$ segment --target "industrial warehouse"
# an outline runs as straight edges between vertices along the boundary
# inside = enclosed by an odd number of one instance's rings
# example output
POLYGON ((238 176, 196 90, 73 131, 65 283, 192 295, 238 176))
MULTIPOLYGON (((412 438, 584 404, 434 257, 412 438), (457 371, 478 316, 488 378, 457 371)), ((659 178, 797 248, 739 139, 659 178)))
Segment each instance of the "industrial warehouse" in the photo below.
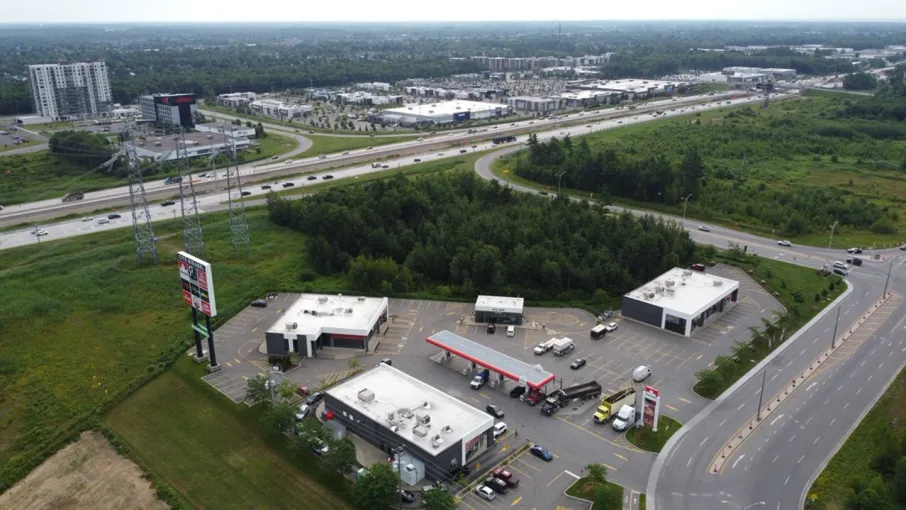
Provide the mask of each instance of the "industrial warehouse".
POLYGON ((674 268, 655 279, 623 296, 622 305, 622 317, 631 319, 688 337, 692 336, 694 331, 712 321, 735 305, 738 301, 739 282, 733 280, 696 271, 674 268))
POLYGON ((325 347, 358 349, 369 352, 369 343, 380 328, 388 319, 388 298, 333 295, 301 294, 284 314, 270 327, 265 336, 267 353, 274 355, 286 355, 294 352, 307 357, 315 357, 318 350, 325 347))
POLYGON ((379 363, 376 367, 327 390, 325 400, 325 409, 352 432, 390 455, 395 448, 402 447, 407 467, 401 475, 406 484, 413 485, 428 475, 434 479, 444 480, 459 467, 463 466, 493 445, 493 417, 445 393, 384 363, 379 363))
POLYGON ((506 116, 512 113, 512 108, 506 105, 464 100, 448 101, 426 104, 408 104, 401 107, 383 110, 383 119, 388 122, 397 122, 401 124, 421 124, 425 123, 444 124, 506 116))

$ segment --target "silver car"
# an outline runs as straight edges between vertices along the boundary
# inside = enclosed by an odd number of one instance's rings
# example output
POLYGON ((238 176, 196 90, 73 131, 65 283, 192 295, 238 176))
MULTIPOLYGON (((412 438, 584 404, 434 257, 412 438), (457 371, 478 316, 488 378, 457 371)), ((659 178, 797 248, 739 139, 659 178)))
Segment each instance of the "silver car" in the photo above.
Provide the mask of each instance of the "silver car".
POLYGON ((651 376, 651 369, 648 367, 643 365, 635 368, 632 373, 633 380, 637 382, 641 382, 651 376))

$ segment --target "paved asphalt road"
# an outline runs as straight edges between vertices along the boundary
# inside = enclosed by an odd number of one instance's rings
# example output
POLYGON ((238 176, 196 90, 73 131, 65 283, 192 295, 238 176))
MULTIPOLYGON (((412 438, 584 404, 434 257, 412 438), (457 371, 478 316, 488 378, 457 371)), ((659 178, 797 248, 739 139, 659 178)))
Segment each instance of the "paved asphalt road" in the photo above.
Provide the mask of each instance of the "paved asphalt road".
MULTIPOLYGON (((753 377, 698 415, 697 420, 671 448, 661 453, 649 481, 648 509, 687 510, 768 508, 780 510, 798 508, 814 478, 903 366, 906 354, 902 339, 906 313, 897 295, 874 319, 863 326, 861 338, 854 337, 851 345, 839 349, 827 367, 806 380, 806 387, 795 393, 738 448, 719 474, 710 473, 711 461, 730 437, 755 417, 762 377, 753 377)), ((879 261, 868 260, 849 274, 851 291, 840 303, 841 310, 838 335, 856 321, 883 294, 889 267, 891 271, 890 291, 906 295, 906 259, 899 250, 874 251, 885 260, 879 261)), ((836 319, 835 307, 795 339, 787 342, 785 350, 768 365, 764 393, 767 399, 774 395, 829 347, 836 319)), ((725 247, 727 240, 744 244, 761 255, 816 268, 827 262, 847 258, 843 248, 832 250, 802 246, 782 247, 771 240, 712 225, 709 233, 701 232, 691 223, 686 225, 696 242, 725 247)), ((502 151, 483 157, 476 164, 476 171, 485 178, 494 178, 490 170, 491 162, 502 155, 502 151)), ((537 193, 533 188, 509 184, 518 190, 537 193)), ((635 214, 651 214, 645 211, 629 210, 635 214)))
MULTIPOLYGON (((572 114, 568 120, 552 120, 548 119, 524 120, 474 133, 461 130, 423 137, 423 141, 415 140, 379 146, 369 149, 348 150, 343 154, 329 154, 324 160, 317 157, 284 161, 278 164, 250 163, 240 167, 240 175, 249 176, 254 180, 366 162, 397 155, 419 157, 445 151, 450 156, 455 155, 451 146, 499 135, 543 130, 547 126, 554 135, 569 131, 577 134, 616 127, 622 122, 651 120, 651 116, 644 113, 659 110, 667 111, 667 116, 686 115, 709 108, 696 103, 711 102, 710 108, 715 108, 726 104, 726 100, 717 105, 717 100, 723 96, 692 96, 676 100, 650 101, 647 107, 640 107, 634 111, 609 109, 582 115, 572 114), (556 128, 564 123, 577 121, 593 127, 587 128, 580 125, 556 128), (685 112, 678 111, 687 108, 685 112)), ((47 197, 57 197, 25 204, 9 205, 0 213, 0 226, 8 226, 37 220, 44 221, 67 215, 120 205, 128 204, 129 191, 127 185, 100 191, 87 193, 83 199, 77 202, 63 203, 59 200, 69 189, 47 189, 47 197)), ((169 197, 173 185, 165 185, 163 179, 144 182, 146 195, 155 198, 169 197)), ((755 96, 730 100, 734 103, 755 102, 755 96)), ((218 179, 223 174, 223 170, 217 170, 218 179)), ((525 134, 518 139, 525 141, 525 134)))
MULTIPOLYGON (((121 187, 87 194, 83 200, 63 205, 58 199, 48 200, 6 207, 0 214, 0 225, 13 225, 29 221, 44 221, 46 215, 56 216, 85 210, 85 218, 45 224, 41 227, 49 233, 42 242, 132 225, 127 206, 115 212, 123 217, 101 225, 89 212, 128 203, 128 188, 121 187)), ((351 178, 384 169, 373 168, 371 162, 313 173, 308 177, 279 178, 279 174, 298 173, 316 165, 342 164, 349 158, 362 158, 369 154, 377 155, 382 148, 394 153, 394 146, 410 146, 413 142, 376 147, 373 152, 363 149, 349 151, 349 155, 329 155, 324 161, 317 158, 297 160, 292 164, 276 163, 240 166, 240 174, 245 183, 243 189, 251 193, 246 199, 262 198, 268 192, 261 185, 270 185, 277 189, 286 181, 294 182, 296 188, 322 181, 324 176, 331 175, 336 179, 351 178), (301 161, 303 166, 296 165, 301 161)), ((540 141, 567 133, 579 135, 640 122, 649 122, 655 117, 630 111, 630 116, 594 121, 582 120, 588 124, 536 132, 540 141)), ((384 162, 389 168, 399 168, 421 162, 433 161, 459 156, 460 150, 483 151, 495 148, 490 141, 473 144, 475 148, 462 148, 422 151, 384 162)), ((32 229, 27 228, 0 233, 0 249, 36 243, 38 238, 30 233, 32 229)), ((226 192, 211 192, 197 196, 200 212, 216 211, 227 198, 226 192)), ((145 182, 146 193, 156 193, 160 199, 178 196, 178 185, 164 185, 162 180, 145 182)), ((213 190, 222 190, 226 183, 223 171, 216 171, 217 178, 194 178, 193 182, 197 191, 205 186, 213 190)), ((149 204, 152 221, 174 218, 179 205, 164 207, 153 203, 149 204)), ((518 150, 527 139, 527 135, 520 135, 511 150, 518 150)), ((738 98, 734 103, 758 102, 754 97, 738 98)), ((711 102, 711 106, 697 105, 697 112, 719 107, 711 102)), ((691 109, 686 112, 667 112, 668 116, 693 114, 691 109)), ((472 135, 463 132, 449 138, 464 139, 472 135)))

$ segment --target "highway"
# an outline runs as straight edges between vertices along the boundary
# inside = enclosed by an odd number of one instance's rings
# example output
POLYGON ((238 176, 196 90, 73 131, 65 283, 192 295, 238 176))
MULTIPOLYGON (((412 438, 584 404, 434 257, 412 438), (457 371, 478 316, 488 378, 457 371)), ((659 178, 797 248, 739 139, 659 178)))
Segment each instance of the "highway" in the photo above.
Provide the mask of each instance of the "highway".
MULTIPOLYGON (((388 168, 401 168, 421 162, 435 161, 459 156, 461 151, 485 151, 500 147, 487 140, 488 133, 483 133, 486 140, 466 145, 465 140, 476 135, 462 132, 450 134, 443 143, 448 144, 456 139, 464 142, 461 147, 428 150, 428 139, 420 147, 416 141, 415 149, 423 150, 391 160, 381 161, 381 168, 374 168, 371 161, 330 170, 330 165, 340 165, 349 158, 372 157, 385 151, 395 153, 403 151, 391 148, 395 145, 411 147, 413 142, 380 147, 384 151, 360 149, 345 156, 329 155, 326 159, 310 158, 302 161, 304 165, 277 163, 258 166, 246 165, 240 168, 244 191, 248 192, 247 199, 263 198, 271 189, 282 190, 285 182, 292 182, 299 189, 323 181, 325 176, 330 175, 336 180, 352 178, 388 168), (297 174, 311 170, 310 175, 282 179, 282 175, 297 174), (315 169, 329 167, 319 172, 315 169), (272 186, 268 190, 261 186, 272 186)), ((45 224, 40 227, 48 233, 41 241, 54 240, 132 225, 128 205, 128 188, 121 187, 88 194, 80 201, 63 204, 58 200, 48 200, 8 207, 0 213, 0 227, 30 221, 38 221, 84 211, 85 217, 45 224), (103 224, 97 221, 111 212, 122 217, 103 224), (120 207, 95 218, 90 211, 120 207)), ((576 136, 662 118, 626 110, 625 116, 591 121, 583 117, 581 125, 535 131, 540 141, 569 134, 576 136)), ((218 170, 215 177, 193 179, 198 198, 199 212, 220 211, 220 205, 227 201, 225 170, 218 170)), ((39 242, 30 227, 0 233, 0 250, 39 242)), ((662 108, 666 116, 689 115, 699 112, 726 106, 727 99, 718 104, 714 101, 685 108, 670 100, 670 108, 651 106, 651 110, 662 108)), ((145 183, 146 193, 155 194, 160 199, 178 197, 178 184, 164 185, 162 180, 145 183)), ((164 207, 159 204, 148 204, 152 220, 174 219, 179 212, 178 198, 176 205, 164 207)), ((758 99, 752 95, 729 101, 734 104, 757 103, 758 99)), ((516 143, 510 144, 513 150, 518 150, 527 140, 528 135, 519 135, 516 143)))
MULTIPOLYGON (((424 136, 421 142, 417 140, 346 151, 340 154, 329 154, 300 159, 290 159, 272 163, 254 162, 239 166, 240 176, 252 183, 276 177, 335 168, 383 159, 391 159, 397 164, 399 155, 428 160, 423 157, 443 151, 452 156, 449 150, 454 146, 476 142, 498 136, 540 131, 571 123, 579 123, 564 129, 579 134, 618 126, 605 121, 609 119, 625 120, 643 116, 644 112, 667 111, 667 116, 693 113, 692 106, 699 111, 704 107, 695 105, 703 102, 715 105, 718 99, 722 99, 725 106, 727 95, 691 96, 674 100, 649 101, 646 106, 638 108, 634 111, 628 109, 608 109, 595 112, 572 114, 565 118, 525 120, 481 129, 476 133, 469 133, 467 129, 424 136), (590 124, 592 129, 583 129, 590 124), (679 112, 686 107, 686 112, 679 112)), ((87 193, 82 200, 63 204, 60 199, 67 190, 48 190, 48 195, 55 194, 57 198, 16 205, 8 205, 0 213, 0 228, 35 221, 46 221, 68 215, 128 204, 129 190, 127 185, 115 188, 87 193)), ((165 185, 163 178, 144 182, 146 196, 151 200, 161 200, 178 195, 178 185, 165 185)), ((225 187, 225 169, 217 169, 215 179, 192 178, 197 192, 215 191, 225 187)), ((754 96, 746 96, 734 101, 755 101, 754 96)), ((305 138, 300 135, 289 133, 298 138, 305 138)), ((270 126, 279 130, 281 126, 270 126)), ((289 128, 282 128, 283 133, 289 128)))

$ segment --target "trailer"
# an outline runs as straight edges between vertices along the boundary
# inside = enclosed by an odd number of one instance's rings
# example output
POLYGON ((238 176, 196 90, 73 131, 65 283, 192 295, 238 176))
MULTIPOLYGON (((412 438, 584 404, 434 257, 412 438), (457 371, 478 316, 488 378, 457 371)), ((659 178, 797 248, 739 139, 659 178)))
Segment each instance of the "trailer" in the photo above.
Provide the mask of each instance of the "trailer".
POLYGON ((498 136, 500 137, 495 137, 492 141, 493 144, 498 145, 504 143, 511 143, 516 141, 516 137, 514 136, 498 136))
POLYGON ((596 381, 582 383, 569 387, 556 390, 549 395, 541 409, 541 413, 549 417, 556 412, 562 407, 577 399, 585 400, 592 399, 599 397, 602 392, 602 385, 596 381))
POLYGON ((608 420, 624 405, 634 405, 635 401, 635 388, 626 388, 617 392, 602 399, 601 404, 597 409, 593 417, 595 422, 600 424, 604 423, 608 420))
POLYGON ((80 200, 84 198, 84 194, 80 192, 75 192, 71 193, 66 193, 62 199, 62 202, 68 202, 80 200))

